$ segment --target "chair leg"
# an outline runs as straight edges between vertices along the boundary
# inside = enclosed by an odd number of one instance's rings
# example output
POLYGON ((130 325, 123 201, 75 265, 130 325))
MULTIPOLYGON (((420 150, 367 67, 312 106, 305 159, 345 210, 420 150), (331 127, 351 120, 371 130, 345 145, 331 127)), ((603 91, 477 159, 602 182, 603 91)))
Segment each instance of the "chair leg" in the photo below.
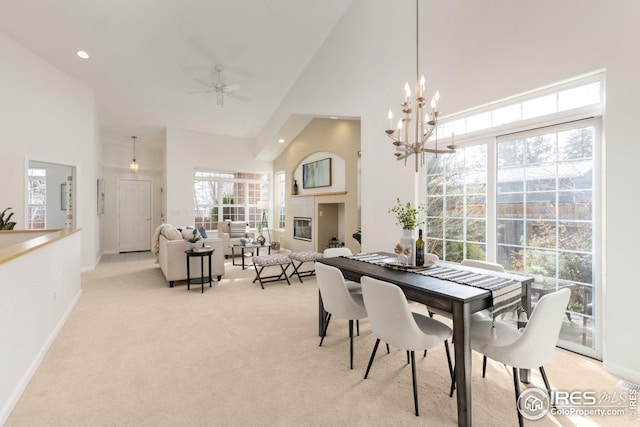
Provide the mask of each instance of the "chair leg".
POLYGON ((357 319, 356 322, 356 326, 357 336, 361 335, 360 334, 359 329, 359 319, 357 319))
POLYGON ((378 346, 380 342, 380 339, 376 339, 376 342, 373 349, 364 378, 365 379, 367 379, 368 375, 373 363, 375 355, 377 351, 378 346))
POLYGON ((410 351, 407 350, 407 364, 410 364, 410 351))
POLYGON ((448 343, 448 340, 445 340, 444 343, 445 348, 446 352, 447 360, 449 368, 450 374, 453 380, 453 368, 450 351, 448 343))
POLYGON ((523 416, 517 408, 517 405, 520 394, 519 381, 519 377, 518 368, 514 367, 513 368, 513 373, 514 385, 516 404, 516 410, 518 418, 519 427, 524 427, 523 416))
POLYGON ((540 371, 545 385, 550 398, 551 398, 551 388, 545 371, 542 365, 539 368, 540 371))
POLYGON ((417 383, 416 375, 415 358, 415 353, 414 351, 410 351, 410 356, 412 368, 413 391, 414 398, 415 414, 417 416, 419 416, 418 402, 417 383))
POLYGON ((487 356, 485 355, 483 355, 483 362, 482 373, 482 377, 485 378, 487 362, 487 356))
POLYGON ((349 328, 350 348, 350 369, 353 369, 353 320, 349 320, 349 328))
POLYGON ((326 335, 326 333, 331 317, 331 313, 328 313, 326 318, 325 320, 324 327, 322 332, 321 339, 319 346, 322 346, 323 341, 326 335))
POLYGON ((387 354, 391 353, 390 352, 389 346, 390 345, 386 344, 387 354))
POLYGON ((423 357, 426 357, 427 353, 427 351, 425 348, 423 355, 423 357))
POLYGON ((456 385, 455 374, 455 367, 454 365, 452 373, 452 377, 450 391, 449 397, 451 398, 455 389, 456 385))

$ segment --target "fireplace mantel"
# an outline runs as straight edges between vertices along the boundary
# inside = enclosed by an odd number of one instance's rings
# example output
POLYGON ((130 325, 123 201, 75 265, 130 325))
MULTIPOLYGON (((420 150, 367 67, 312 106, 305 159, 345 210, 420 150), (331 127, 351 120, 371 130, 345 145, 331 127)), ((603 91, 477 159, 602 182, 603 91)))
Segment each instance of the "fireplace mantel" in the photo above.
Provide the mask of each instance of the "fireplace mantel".
POLYGON ((318 196, 327 196, 344 195, 348 193, 345 191, 338 191, 340 192, 335 192, 315 193, 304 194, 292 195, 289 197, 293 198, 305 197, 318 196))

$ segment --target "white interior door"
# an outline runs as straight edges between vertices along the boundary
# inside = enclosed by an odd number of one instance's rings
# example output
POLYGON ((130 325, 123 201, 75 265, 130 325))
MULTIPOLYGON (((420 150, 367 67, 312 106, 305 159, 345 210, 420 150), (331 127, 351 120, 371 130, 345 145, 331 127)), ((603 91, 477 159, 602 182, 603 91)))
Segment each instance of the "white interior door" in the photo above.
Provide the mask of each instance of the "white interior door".
POLYGON ((146 251, 151 250, 151 182, 147 180, 133 180, 123 179, 119 181, 119 213, 118 217, 119 225, 119 252, 146 251))

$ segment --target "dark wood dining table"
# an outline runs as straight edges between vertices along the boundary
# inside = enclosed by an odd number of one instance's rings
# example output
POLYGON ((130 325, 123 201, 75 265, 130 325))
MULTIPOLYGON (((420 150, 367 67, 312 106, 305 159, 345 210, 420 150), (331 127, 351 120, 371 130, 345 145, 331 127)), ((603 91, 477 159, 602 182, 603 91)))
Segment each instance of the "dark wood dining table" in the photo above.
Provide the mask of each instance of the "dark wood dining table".
MULTIPOLYGON (((359 282, 362 276, 367 276, 393 283, 401 288, 408 300, 416 301, 452 314, 453 324, 453 340, 455 351, 455 363, 456 369, 458 426, 472 427, 471 358, 470 334, 471 314, 492 307, 492 297, 489 291, 468 285, 464 285, 411 272, 398 270, 380 265, 343 257, 322 258, 317 261, 340 269, 345 279, 359 282)), ((522 283, 521 306, 529 315, 531 310, 531 284, 534 278, 504 273, 490 272, 490 274, 516 279, 522 283)), ((319 301, 319 333, 321 334, 325 316, 321 295, 319 301)), ((484 271, 446 262, 447 266, 455 265, 462 269, 484 271)), ((522 380, 528 382, 528 370, 522 380)))

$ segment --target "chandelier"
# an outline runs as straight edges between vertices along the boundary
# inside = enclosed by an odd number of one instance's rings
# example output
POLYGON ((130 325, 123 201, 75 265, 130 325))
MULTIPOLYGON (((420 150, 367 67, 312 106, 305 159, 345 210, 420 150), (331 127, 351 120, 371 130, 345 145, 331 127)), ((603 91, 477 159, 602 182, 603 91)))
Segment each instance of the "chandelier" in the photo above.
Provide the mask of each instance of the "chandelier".
POLYGON ((425 95, 425 79, 423 74, 418 80, 419 56, 419 6, 419 0, 416 0, 416 86, 415 99, 411 99, 412 93, 408 82, 404 85, 405 96, 404 101, 400 104, 402 108, 402 116, 397 125, 397 134, 393 127, 393 113, 390 109, 388 114, 389 124, 389 129, 385 131, 392 140, 397 152, 394 154, 397 160, 405 160, 406 166, 408 157, 415 154, 415 172, 418 172, 419 164, 424 164, 425 158, 425 153, 454 153, 455 149, 451 146, 438 150, 437 131, 439 113, 438 108, 439 94, 437 90, 430 102, 430 109, 426 107, 428 99, 425 95), (434 148, 427 148, 426 143, 435 130, 435 143, 434 148), (411 130, 412 114, 414 114, 415 122, 411 130), (413 133, 413 141, 409 140, 413 133))
POLYGON ((136 160, 135 151, 135 145, 137 137, 136 136, 132 136, 133 144, 133 158, 129 166, 130 171, 133 173, 137 173, 139 169, 139 165, 136 160))

